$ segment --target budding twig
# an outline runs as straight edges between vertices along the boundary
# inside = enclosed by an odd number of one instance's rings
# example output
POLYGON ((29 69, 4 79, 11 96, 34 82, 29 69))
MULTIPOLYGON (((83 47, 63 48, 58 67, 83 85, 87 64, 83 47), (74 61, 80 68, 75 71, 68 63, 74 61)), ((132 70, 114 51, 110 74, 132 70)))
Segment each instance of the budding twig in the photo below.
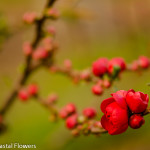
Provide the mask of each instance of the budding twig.
MULTIPOLYGON (((32 60, 31 56, 27 56, 25 62, 25 68, 23 73, 15 88, 12 91, 8 97, 8 99, 7 97, 3 106, 0 111, 0 114, 4 115, 10 106, 11 106, 15 99, 17 95, 18 91, 26 82, 28 78, 32 72, 34 70, 31 70, 31 64, 32 60)), ((38 44, 42 36, 42 27, 47 18, 46 17, 44 14, 43 15, 39 20, 35 22, 36 29, 35 38, 32 43, 32 48, 35 48, 38 44)), ((48 1, 44 10, 48 8, 53 6, 53 5, 56 0, 48 0, 48 1)))

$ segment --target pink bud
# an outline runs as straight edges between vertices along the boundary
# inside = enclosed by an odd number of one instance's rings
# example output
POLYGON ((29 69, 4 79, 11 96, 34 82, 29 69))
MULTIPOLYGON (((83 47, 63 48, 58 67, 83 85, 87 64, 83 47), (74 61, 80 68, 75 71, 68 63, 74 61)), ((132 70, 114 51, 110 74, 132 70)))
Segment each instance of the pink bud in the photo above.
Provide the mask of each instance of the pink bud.
POLYGON ((133 61, 133 63, 131 65, 131 69, 132 71, 136 71, 137 70, 139 66, 138 61, 133 61))
POLYGON ((65 106, 66 110, 68 113, 69 114, 77 112, 76 111, 76 106, 74 104, 70 103, 65 106))
POLYGON ((81 72, 80 77, 82 80, 89 80, 90 78, 90 71, 89 70, 85 70, 81 72))
POLYGON ((40 47, 34 51, 33 54, 33 59, 37 60, 42 59, 43 59, 47 58, 49 54, 47 50, 42 47, 40 47))
POLYGON ((58 98, 58 95, 56 94, 53 94, 49 95, 49 96, 47 100, 49 104, 50 103, 51 104, 56 102, 58 98))
POLYGON ((38 92, 38 86, 35 84, 31 84, 30 86, 29 84, 28 91, 31 96, 32 96, 36 95, 38 92))
POLYGON ((29 24, 33 23, 35 20, 37 16, 35 12, 29 12, 31 13, 28 12, 26 13, 25 13, 23 17, 23 21, 29 24))
POLYGON ((68 115, 68 113, 65 108, 62 108, 59 113, 60 118, 65 119, 68 115))
POLYGON ((97 95, 101 95, 103 92, 103 90, 101 86, 96 84, 96 85, 93 86, 92 89, 93 94, 97 95))
POLYGON ((103 79, 103 85, 105 88, 109 88, 111 86, 111 82, 109 80, 105 79, 104 81, 103 79))
POLYGON ((32 47, 30 43, 29 42, 25 42, 23 45, 23 51, 26 56, 29 56, 32 52, 32 47))
POLYGON ((76 124, 77 126, 77 114, 75 114, 71 116, 66 119, 66 126, 68 129, 72 129, 75 128, 76 124))
POLYGON ((145 56, 140 56, 139 59, 139 65, 143 68, 148 68, 150 64, 149 58, 145 56))
POLYGON ((20 100, 24 101, 28 100, 29 96, 29 94, 27 90, 23 89, 19 91, 18 96, 20 100))
POLYGON ((72 64, 71 60, 67 59, 65 60, 64 61, 64 65, 66 69, 71 69, 72 68, 72 64))
POLYGON ((56 30, 55 27, 51 26, 50 25, 47 29, 47 32, 51 34, 51 35, 55 35, 56 34, 56 30))
POLYGON ((50 8, 47 12, 47 15, 53 18, 53 19, 57 19, 60 15, 59 11, 58 10, 54 8, 50 8))
POLYGON ((96 110, 92 108, 85 108, 83 111, 83 115, 88 118, 92 118, 96 116, 96 110))

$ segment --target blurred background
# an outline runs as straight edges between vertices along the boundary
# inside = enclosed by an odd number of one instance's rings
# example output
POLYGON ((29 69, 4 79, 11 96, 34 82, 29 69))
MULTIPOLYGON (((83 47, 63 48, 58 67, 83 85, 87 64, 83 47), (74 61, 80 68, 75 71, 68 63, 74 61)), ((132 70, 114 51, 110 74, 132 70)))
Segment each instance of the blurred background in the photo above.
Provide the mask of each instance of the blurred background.
MULTIPOLYGON (((120 56, 124 58, 129 63, 133 60, 138 58, 138 56, 143 55, 150 57, 150 0, 124 0, 120 1, 116 0, 59 0, 55 6, 55 7, 59 9, 62 15, 60 19, 56 21, 51 21, 47 23, 55 26, 57 33, 56 39, 60 46, 56 59, 57 63, 61 64, 64 59, 68 58, 72 60, 74 68, 79 69, 83 69, 90 66, 94 60, 104 56, 110 58, 120 56)), ((22 144, 36 144, 38 150, 84 150, 82 149, 91 150, 149 150, 150 148, 149 142, 150 136, 150 117, 149 115, 145 117, 146 122, 144 126, 137 130, 129 129, 121 135, 113 136, 106 134, 100 137, 90 136, 81 136, 77 138, 73 138, 70 133, 65 127, 64 122, 51 123, 48 119, 50 113, 39 104, 31 100, 24 104, 17 99, 6 115, 5 121, 8 125, 8 131, 0 136, 0 144, 10 143, 18 142, 22 144)), ((0 5, 0 103, 1 105, 15 84, 22 71, 23 62, 24 57, 22 51, 22 43, 27 40, 32 40, 34 33, 34 26, 25 26, 22 22, 22 17, 25 12, 32 11, 37 11, 39 16, 47 0, 1 0, 0 5)), ((80 111, 85 107, 92 106, 96 108, 99 114, 97 119, 100 119, 102 115, 99 108, 101 101, 109 96, 116 89, 122 89, 127 90, 132 88, 149 94, 150 89, 146 84, 150 82, 150 71, 145 71, 142 76, 130 72, 123 73, 120 81, 115 81, 114 87, 106 91, 105 92, 102 97, 96 97, 90 92, 91 88, 91 84, 82 83, 78 86, 73 84, 66 76, 50 74, 47 70, 42 69, 33 74, 29 80, 29 82, 37 82, 40 87, 41 95, 46 97, 50 92, 57 92, 60 98, 58 105, 62 106, 69 102, 75 103, 80 111)))

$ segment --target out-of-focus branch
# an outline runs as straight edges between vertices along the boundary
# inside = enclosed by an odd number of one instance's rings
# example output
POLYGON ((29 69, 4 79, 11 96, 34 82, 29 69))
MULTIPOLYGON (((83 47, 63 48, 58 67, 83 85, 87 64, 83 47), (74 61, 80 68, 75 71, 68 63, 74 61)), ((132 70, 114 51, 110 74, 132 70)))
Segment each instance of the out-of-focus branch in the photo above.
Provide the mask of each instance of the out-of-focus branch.
MULTIPOLYGON (((21 86, 23 86, 26 82, 31 73, 32 73, 33 69, 31 71, 31 63, 32 59, 31 56, 27 56, 25 62, 25 68, 23 73, 15 88, 12 91, 8 97, 9 98, 6 98, 5 102, 0 111, 0 114, 4 115, 8 109, 12 104, 14 101, 21 86)), ((35 26, 36 30, 35 33, 35 38, 32 43, 32 47, 34 50, 38 44, 42 36, 42 27, 44 23, 47 18, 46 17, 43 13, 43 15, 40 19, 35 22, 35 26)), ((46 5, 43 12, 45 11, 45 9, 46 9, 53 6, 53 5, 56 0, 48 0, 47 4, 46 5)))

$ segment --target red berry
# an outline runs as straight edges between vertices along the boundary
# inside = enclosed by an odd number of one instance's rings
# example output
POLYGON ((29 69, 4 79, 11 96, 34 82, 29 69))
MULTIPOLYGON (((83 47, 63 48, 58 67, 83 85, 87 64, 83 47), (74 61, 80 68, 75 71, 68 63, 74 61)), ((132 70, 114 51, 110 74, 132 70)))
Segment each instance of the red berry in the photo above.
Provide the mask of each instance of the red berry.
POLYGON ((75 128, 76 124, 77 126, 77 114, 75 114, 71 116, 66 119, 66 126, 68 129, 72 129, 75 128))
POLYGON ((92 118, 96 116, 96 110, 92 108, 85 108, 83 111, 83 115, 88 118, 92 118))
POLYGON ((100 76, 104 75, 107 71, 108 67, 108 59, 106 58, 101 58, 97 60, 93 63, 92 68, 93 74, 96 76, 100 76))
POLYGON ((144 117, 139 114, 135 114, 131 116, 129 120, 129 124, 131 128, 136 129, 140 128, 145 122, 144 118, 142 118, 144 117))
POLYGON ((19 91, 18 96, 20 100, 24 101, 28 100, 29 96, 29 94, 27 90, 23 89, 19 91))
POLYGON ((143 68, 148 68, 150 64, 150 62, 149 58, 148 58, 145 56, 140 56, 139 59, 139 65, 143 68))
POLYGON ((103 90, 101 86, 96 84, 96 85, 93 86, 92 89, 93 94, 97 95, 101 95, 103 92, 103 90))
POLYGON ((71 104, 67 104, 65 108, 68 113, 69 114, 77 112, 76 111, 76 106, 74 104, 70 103, 71 104))
POLYGON ((31 84, 30 86, 29 84, 28 90, 29 94, 33 96, 37 94, 38 92, 38 86, 35 84, 31 84))

